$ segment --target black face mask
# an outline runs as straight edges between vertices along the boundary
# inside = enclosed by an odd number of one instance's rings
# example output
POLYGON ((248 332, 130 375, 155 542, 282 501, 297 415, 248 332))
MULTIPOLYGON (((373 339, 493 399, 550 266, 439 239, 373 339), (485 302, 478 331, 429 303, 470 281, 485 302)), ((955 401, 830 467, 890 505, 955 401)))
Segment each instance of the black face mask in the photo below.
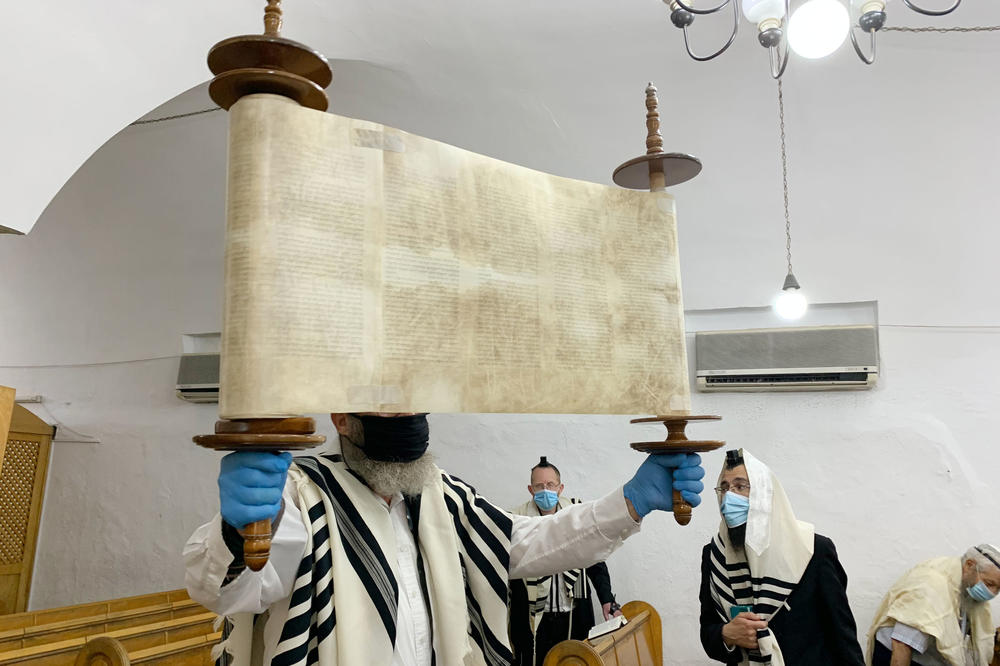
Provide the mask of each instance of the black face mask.
POLYGON ((411 462, 421 457, 428 448, 429 440, 429 428, 425 413, 416 415, 395 417, 384 417, 365 415, 356 416, 362 424, 364 437, 361 447, 368 458, 385 462, 411 462))

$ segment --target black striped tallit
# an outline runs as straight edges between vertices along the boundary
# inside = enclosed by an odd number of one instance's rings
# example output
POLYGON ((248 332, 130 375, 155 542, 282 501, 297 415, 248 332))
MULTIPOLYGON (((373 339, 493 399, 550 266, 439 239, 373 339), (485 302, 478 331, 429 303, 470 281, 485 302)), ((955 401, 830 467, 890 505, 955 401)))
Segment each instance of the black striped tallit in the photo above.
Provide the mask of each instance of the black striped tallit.
POLYGON ((513 660, 507 629, 507 593, 510 552, 510 540, 513 524, 510 515, 477 495, 474 489, 455 477, 442 473, 445 503, 451 516, 460 544, 460 561, 465 582, 470 635, 482 654, 487 666, 508 666, 513 660), (499 612, 501 605, 503 610, 501 619, 499 612))
MULTIPOLYGON (((566 589, 566 595, 572 599, 579 599, 586 598, 584 569, 574 569, 563 572, 557 576, 548 575, 536 578, 527 578, 523 580, 527 590, 527 595, 529 606, 529 611, 534 627, 534 618, 545 610, 551 590, 553 580, 559 580, 566 589)), ((569 498, 570 504, 580 504, 582 500, 575 498, 569 498)), ((572 607, 564 610, 571 611, 572 607)))
MULTIPOLYGON (((710 591, 715 609, 724 623, 730 622, 730 607, 740 605, 752 606, 753 611, 769 622, 776 612, 786 606, 787 599, 797 586, 797 582, 782 581, 772 577, 757 577, 753 576, 746 558, 731 555, 727 560, 726 547, 721 535, 717 534, 711 542, 709 556, 710 591)), ((771 657, 756 650, 742 650, 746 654, 743 662, 771 664, 771 657)), ((769 628, 756 631, 758 642, 773 636, 769 628)))
MULTIPOLYGON (((506 633, 507 585, 512 520, 509 515, 478 496, 473 488, 442 472, 445 505, 456 533, 466 598, 468 634, 479 651, 473 662, 494 666, 508 666, 513 660, 506 633)), ((306 666, 318 663, 319 646, 334 637, 336 625, 328 518, 324 503, 318 500, 312 506, 299 508, 310 517, 312 546, 301 560, 293 590, 288 613, 272 663, 276 666, 306 666)), ((362 515, 357 511, 334 472, 336 468, 347 471, 339 456, 297 457, 294 461, 328 500, 332 508, 341 546, 377 613, 390 645, 395 645, 399 588, 390 564, 362 515)), ((425 590, 425 594, 435 595, 433 590, 425 590)))

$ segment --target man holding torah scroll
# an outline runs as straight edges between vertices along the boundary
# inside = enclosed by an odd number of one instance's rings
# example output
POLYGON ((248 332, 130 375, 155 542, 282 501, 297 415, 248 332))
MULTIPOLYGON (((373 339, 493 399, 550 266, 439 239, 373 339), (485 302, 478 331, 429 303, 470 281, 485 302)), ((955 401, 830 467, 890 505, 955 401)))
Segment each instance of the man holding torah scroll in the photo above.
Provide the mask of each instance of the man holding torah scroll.
POLYGON ((237 452, 223 458, 220 474, 220 515, 194 533, 185 548, 186 584, 193 599, 230 619, 230 630, 220 649, 232 655, 234 664, 289 664, 417 666, 465 664, 510 665, 512 658, 507 635, 507 587, 509 578, 535 577, 588 566, 605 558, 639 528, 642 517, 654 510, 670 511, 674 489, 693 505, 699 504, 704 472, 697 454, 650 455, 623 487, 595 502, 576 504, 551 516, 536 518, 511 515, 478 496, 472 487, 436 467, 427 451, 429 436, 426 414, 331 414, 340 437, 342 454, 297 458, 293 466, 287 453, 237 452), (261 519, 272 519, 273 535, 268 564, 259 573, 243 568, 239 528, 261 519))

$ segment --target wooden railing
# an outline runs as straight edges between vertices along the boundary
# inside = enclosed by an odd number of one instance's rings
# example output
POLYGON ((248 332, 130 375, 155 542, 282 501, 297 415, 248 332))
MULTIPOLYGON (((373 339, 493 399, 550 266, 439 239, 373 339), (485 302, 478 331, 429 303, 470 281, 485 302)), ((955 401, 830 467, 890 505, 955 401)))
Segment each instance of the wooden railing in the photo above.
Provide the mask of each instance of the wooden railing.
POLYGON ((82 666, 92 664, 123 666, 130 664, 209 664, 211 647, 221 638, 213 627, 216 616, 191 600, 183 590, 174 591, 52 609, 0 616, 0 665, 17 664, 21 666, 82 666))

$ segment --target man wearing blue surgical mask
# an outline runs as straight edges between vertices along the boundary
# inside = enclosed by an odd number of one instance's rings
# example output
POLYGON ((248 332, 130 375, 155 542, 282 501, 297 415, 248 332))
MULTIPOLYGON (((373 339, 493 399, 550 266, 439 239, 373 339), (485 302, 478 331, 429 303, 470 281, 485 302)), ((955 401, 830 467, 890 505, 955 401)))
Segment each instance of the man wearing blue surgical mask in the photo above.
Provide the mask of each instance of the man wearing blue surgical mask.
POLYGON ((602 560, 639 529, 642 518, 653 510, 671 510, 674 490, 693 506, 699 504, 703 473, 697 454, 649 455, 629 481, 596 501, 570 506, 550 516, 532 518, 509 514, 478 495, 473 487, 437 467, 429 450, 430 430, 426 413, 335 413, 330 416, 340 438, 340 453, 295 457, 263 451, 238 451, 222 458, 218 480, 220 512, 194 533, 184 548, 187 588, 192 598, 227 619, 224 641, 215 652, 233 666, 264 664, 347 666, 370 664, 381 666, 507 666, 513 659, 508 637, 508 585, 510 578, 540 577, 589 566, 602 560), (242 527, 259 520, 271 520, 273 535, 268 563, 257 573, 244 566, 242 527))
MULTIPOLYGON (((592 566, 563 572, 548 576, 511 581, 510 629, 515 666, 533 666, 541 664, 549 650, 556 644, 567 639, 584 640, 595 623, 591 592, 591 582, 601 605, 604 621, 621 614, 612 591, 609 573, 605 562, 598 562, 592 566)), ((532 517, 552 515, 582 501, 564 496, 560 470, 543 456, 531 470, 528 491, 532 499, 510 510, 513 514, 532 517)))
POLYGON ((863 666, 863 655, 857 640, 856 624, 846 596, 847 578, 831 539, 816 533, 812 524, 798 520, 778 479, 766 465, 744 449, 729 451, 716 488, 722 519, 717 536, 703 549, 702 564, 700 630, 702 646, 709 657, 729 664, 787 666, 863 666))
POLYGON ((905 573, 890 589, 877 612, 869 634, 868 659, 875 666, 906 666, 913 663, 922 666, 987 666, 992 658, 994 643, 994 627, 988 602, 1000 592, 1000 549, 990 543, 970 547, 961 557, 940 557, 925 561, 905 573))

